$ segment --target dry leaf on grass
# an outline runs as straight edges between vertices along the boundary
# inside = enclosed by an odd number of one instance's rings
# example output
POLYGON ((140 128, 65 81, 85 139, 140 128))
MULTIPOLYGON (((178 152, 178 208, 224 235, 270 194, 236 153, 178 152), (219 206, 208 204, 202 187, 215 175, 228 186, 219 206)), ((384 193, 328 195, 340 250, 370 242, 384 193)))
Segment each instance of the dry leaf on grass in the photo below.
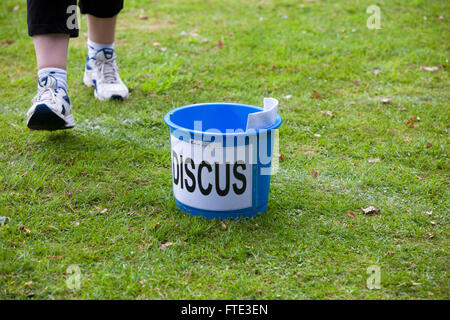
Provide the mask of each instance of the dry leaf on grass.
POLYGON ((160 249, 163 250, 164 250, 168 247, 174 244, 171 242, 167 242, 165 243, 160 245, 160 249))
POLYGON ((435 226, 439 223, 435 221, 430 221, 430 225, 431 223, 434 227, 435 226))
POLYGON ((31 231, 23 226, 24 225, 20 225, 19 228, 19 230, 25 232, 23 233, 27 234, 31 233, 31 231))
POLYGON ((139 20, 148 20, 148 16, 146 15, 141 15, 140 17, 139 15, 139 20))
POLYGON ((323 97, 322 94, 315 90, 312 90, 312 98, 319 99, 323 97))
POLYGON ((366 160, 370 163, 375 163, 380 162, 380 159, 378 158, 373 158, 366 160))
POLYGON ((372 206, 369 206, 365 208, 362 208, 363 213, 366 214, 379 214, 380 212, 380 210, 372 206))
POLYGON ((224 43, 220 40, 218 40, 216 47, 219 49, 223 49, 224 45, 224 43))
POLYGON ((431 232, 432 233, 428 233, 428 238, 430 238, 430 239, 435 237, 435 233, 431 232))
POLYGON ((420 70, 428 71, 430 72, 434 72, 438 70, 438 67, 436 66, 420 66, 420 70))
POLYGON ((353 218, 357 215, 352 211, 350 209, 347 213, 348 216, 352 218, 353 218))
POLYGON ((392 98, 383 98, 379 101, 381 101, 381 103, 386 104, 390 103, 392 100, 392 98))
POLYGON ((280 153, 279 156, 280 160, 285 161, 286 161, 286 156, 282 153, 280 153))
POLYGON ((318 177, 318 173, 315 169, 311 169, 312 176, 315 178, 317 178, 318 177))
POLYGON ((426 146, 427 148, 432 147, 432 143, 430 142, 426 142, 426 146))

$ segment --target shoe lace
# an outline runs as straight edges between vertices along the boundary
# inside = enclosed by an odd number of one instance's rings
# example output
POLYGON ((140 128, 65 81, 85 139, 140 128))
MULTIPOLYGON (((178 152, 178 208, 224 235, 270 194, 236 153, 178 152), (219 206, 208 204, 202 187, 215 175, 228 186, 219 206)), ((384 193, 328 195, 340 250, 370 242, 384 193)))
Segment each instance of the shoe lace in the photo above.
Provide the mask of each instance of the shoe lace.
POLYGON ((58 89, 48 88, 50 87, 46 87, 42 89, 41 88, 38 93, 33 100, 35 102, 39 102, 45 100, 51 100, 51 102, 55 104, 56 102, 56 94, 58 91, 58 89))
POLYGON ((103 61, 96 61, 96 64, 104 81, 109 83, 113 83, 117 82, 117 73, 118 67, 116 63, 114 58, 103 61))

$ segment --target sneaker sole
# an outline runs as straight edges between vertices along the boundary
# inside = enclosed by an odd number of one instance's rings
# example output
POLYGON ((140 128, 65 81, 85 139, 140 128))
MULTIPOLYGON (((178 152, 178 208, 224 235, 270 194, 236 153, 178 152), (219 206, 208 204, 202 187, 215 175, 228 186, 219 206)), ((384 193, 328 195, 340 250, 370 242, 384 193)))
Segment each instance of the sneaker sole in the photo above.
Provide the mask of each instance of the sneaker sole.
POLYGON ((34 112, 30 118, 27 124, 28 128, 35 130, 42 130, 53 131, 58 130, 69 129, 73 128, 76 124, 67 124, 66 121, 57 115, 48 107, 44 105, 37 105, 34 112))

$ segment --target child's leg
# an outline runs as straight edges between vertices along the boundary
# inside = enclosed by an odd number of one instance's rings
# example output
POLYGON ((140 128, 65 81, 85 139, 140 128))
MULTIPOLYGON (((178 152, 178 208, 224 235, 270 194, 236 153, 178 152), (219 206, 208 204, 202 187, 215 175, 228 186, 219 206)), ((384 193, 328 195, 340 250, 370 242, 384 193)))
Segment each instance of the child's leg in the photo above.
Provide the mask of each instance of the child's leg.
POLYGON ((69 35, 65 34, 44 34, 42 35, 34 35, 33 38, 35 49, 37 62, 37 66, 38 70, 45 68, 58 68, 66 70, 67 62, 67 56, 69 39, 69 35))
POLYGON ((78 35, 78 28, 70 28, 68 21, 74 13, 72 10, 76 4, 76 0, 62 0, 58 1, 42 0, 27 0, 27 13, 28 31, 29 35, 33 37, 37 61, 38 73, 38 92, 33 100, 33 104, 28 113, 27 125, 32 129, 53 130, 70 128, 75 125, 72 115, 70 101, 67 94, 67 75, 66 71, 67 61, 67 56, 69 37, 78 35))
POLYGON ((88 33, 88 38, 92 41, 96 43, 105 45, 114 43, 115 38, 115 28, 117 17, 117 15, 110 18, 102 18, 96 17, 90 14, 87 15, 88 33))
POLYGON ((94 95, 98 100, 120 99, 124 99, 128 97, 128 90, 121 79, 117 71, 118 69, 115 59, 116 58, 114 49, 115 31, 117 16, 123 6, 123 0, 98 0, 94 1, 90 0, 80 0, 80 6, 81 12, 87 14, 88 32, 88 54, 83 81, 87 86, 94 87, 94 95))

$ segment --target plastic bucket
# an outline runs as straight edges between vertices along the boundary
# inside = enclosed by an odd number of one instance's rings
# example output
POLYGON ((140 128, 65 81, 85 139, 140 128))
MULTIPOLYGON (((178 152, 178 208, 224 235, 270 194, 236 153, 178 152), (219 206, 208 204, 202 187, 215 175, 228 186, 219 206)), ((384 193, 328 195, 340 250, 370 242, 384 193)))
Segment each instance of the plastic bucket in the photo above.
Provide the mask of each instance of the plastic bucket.
POLYGON ((271 175, 272 157, 275 142, 278 135, 276 130, 282 123, 281 117, 277 115, 274 123, 266 128, 254 130, 247 130, 246 125, 249 114, 263 111, 260 107, 240 104, 222 103, 207 103, 190 105, 177 108, 167 113, 164 118, 165 123, 170 127, 173 190, 178 208, 189 214, 209 218, 232 218, 251 217, 261 212, 265 212, 267 208, 271 175))

